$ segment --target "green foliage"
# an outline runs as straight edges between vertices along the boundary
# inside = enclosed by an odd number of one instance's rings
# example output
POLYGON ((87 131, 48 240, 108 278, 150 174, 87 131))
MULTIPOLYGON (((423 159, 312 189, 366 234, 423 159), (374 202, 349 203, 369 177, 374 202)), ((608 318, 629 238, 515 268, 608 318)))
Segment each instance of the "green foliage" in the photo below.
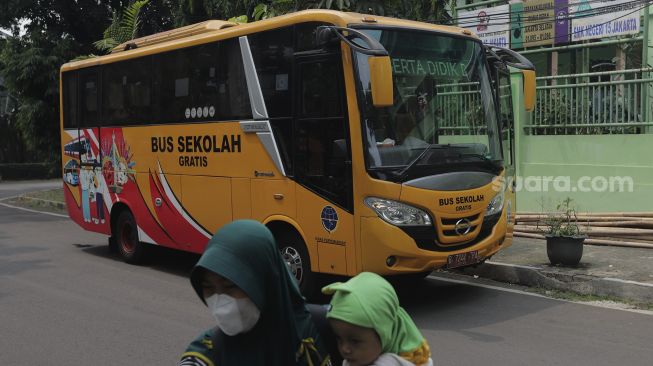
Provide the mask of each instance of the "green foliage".
POLYGON ((569 196, 556 206, 556 211, 548 214, 542 223, 545 225, 544 234, 552 236, 561 236, 566 237, 581 236, 582 234, 578 223, 577 212, 573 204, 573 201, 569 196))
POLYGON ((255 7, 252 16, 254 20, 258 20, 271 18, 276 16, 285 14, 294 11, 295 5, 295 0, 274 0, 270 4, 260 3, 255 7))
POLYGON ((53 161, 59 159, 59 88, 58 83, 60 66, 74 55, 71 51, 76 47, 71 39, 59 39, 51 37, 45 33, 41 33, 22 38, 11 37, 0 52, 0 69, 6 87, 17 100, 17 112, 10 117, 12 125, 24 140, 27 155, 22 159, 30 161, 41 161, 46 160, 53 161))
POLYGON ((246 15, 242 15, 238 16, 235 16, 228 19, 228 21, 239 23, 248 23, 248 19, 246 15))
POLYGON ((178 0, 176 8, 174 11, 175 25, 178 27, 196 23, 212 19, 224 19, 237 18, 242 20, 241 16, 248 15, 248 20, 254 20, 250 17, 255 6, 259 2, 254 0, 178 0))
POLYGON ((103 33, 104 38, 94 43, 94 46, 101 51, 107 53, 117 46, 132 39, 136 38, 139 26, 139 16, 141 9, 147 4, 149 0, 141 0, 139 1, 135 1, 125 8, 122 13, 122 16, 118 16, 117 12, 113 13, 112 21, 108 28, 103 33))
POLYGON ((418 0, 416 1, 409 1, 410 5, 404 6, 402 17, 415 20, 421 21, 434 22, 444 24, 449 24, 451 21, 451 17, 446 10, 455 8, 455 0, 418 0))
POLYGON ((321 0, 317 7, 320 8, 328 9, 345 10, 349 10, 352 4, 352 0, 321 0))
POLYGON ((263 1, 249 0, 180 0, 175 16, 177 27, 212 19, 227 19, 243 23, 246 16, 249 21, 262 20, 300 10, 309 9, 328 9, 390 16, 407 19, 447 24, 451 22, 451 17, 447 11, 455 5, 454 0, 384 0, 380 1, 370 0, 267 0, 263 1))

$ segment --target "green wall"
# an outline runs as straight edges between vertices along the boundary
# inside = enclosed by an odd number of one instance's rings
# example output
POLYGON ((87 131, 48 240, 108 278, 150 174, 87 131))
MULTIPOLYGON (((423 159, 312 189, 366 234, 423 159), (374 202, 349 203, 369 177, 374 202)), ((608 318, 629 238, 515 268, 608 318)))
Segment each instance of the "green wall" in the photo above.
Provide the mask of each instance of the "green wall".
MULTIPOLYGON (((521 134, 517 153, 519 154, 517 174, 522 178, 522 184, 527 178, 529 185, 523 184, 517 193, 517 210, 522 211, 541 211, 543 202, 545 210, 554 209, 556 204, 566 197, 571 197, 577 204, 579 211, 602 212, 614 212, 653 211, 653 135, 566 135, 532 136, 521 134), (595 188, 604 188, 602 177, 609 181, 610 177, 630 177, 632 181, 632 192, 628 192, 629 186, 628 181, 624 181, 623 192, 619 192, 619 182, 614 182, 614 193, 609 188, 602 192, 580 192, 577 180, 585 175, 595 180, 595 188), (566 191, 556 191, 553 182, 549 183, 548 191, 544 191, 544 180, 536 177, 561 177, 570 177, 570 186, 564 186, 564 180, 558 180, 559 187, 566 191), (538 181, 542 189, 538 191, 538 181)), ((592 181, 585 181, 584 187, 592 189, 592 181)))

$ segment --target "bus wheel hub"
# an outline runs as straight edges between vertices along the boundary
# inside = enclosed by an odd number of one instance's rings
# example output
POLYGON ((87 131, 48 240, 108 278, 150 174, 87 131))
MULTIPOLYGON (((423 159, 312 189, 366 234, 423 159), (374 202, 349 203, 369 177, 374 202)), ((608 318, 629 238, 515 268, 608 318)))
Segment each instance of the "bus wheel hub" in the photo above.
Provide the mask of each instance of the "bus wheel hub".
POLYGON ((302 283, 301 282, 303 276, 302 259, 298 251, 292 247, 288 246, 281 249, 281 254, 283 259, 288 266, 293 276, 294 276, 298 283, 302 283))

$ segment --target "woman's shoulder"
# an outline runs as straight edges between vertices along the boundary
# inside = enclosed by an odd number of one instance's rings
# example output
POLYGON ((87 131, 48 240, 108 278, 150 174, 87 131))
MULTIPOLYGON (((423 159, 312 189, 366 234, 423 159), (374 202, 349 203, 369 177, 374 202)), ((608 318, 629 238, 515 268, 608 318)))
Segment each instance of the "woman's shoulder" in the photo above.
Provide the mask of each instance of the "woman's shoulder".
POLYGON ((215 327, 202 333, 190 343, 186 350, 182 355, 180 360, 177 366, 215 366, 215 356, 217 353, 215 341, 215 327))

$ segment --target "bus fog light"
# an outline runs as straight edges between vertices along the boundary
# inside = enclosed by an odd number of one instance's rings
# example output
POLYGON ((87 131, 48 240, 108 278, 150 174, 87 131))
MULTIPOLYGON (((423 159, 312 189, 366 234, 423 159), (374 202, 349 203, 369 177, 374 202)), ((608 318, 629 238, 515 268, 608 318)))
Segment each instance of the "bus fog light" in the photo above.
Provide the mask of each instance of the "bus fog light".
POLYGON ((385 221, 393 225, 400 226, 430 226, 432 223, 431 219, 428 214, 424 211, 415 207, 396 201, 372 197, 365 198, 366 205, 375 211, 378 216, 385 221))
POLYGON ((395 265, 396 264, 397 258, 394 256, 388 256, 386 260, 386 265, 389 267, 391 267, 395 265))

